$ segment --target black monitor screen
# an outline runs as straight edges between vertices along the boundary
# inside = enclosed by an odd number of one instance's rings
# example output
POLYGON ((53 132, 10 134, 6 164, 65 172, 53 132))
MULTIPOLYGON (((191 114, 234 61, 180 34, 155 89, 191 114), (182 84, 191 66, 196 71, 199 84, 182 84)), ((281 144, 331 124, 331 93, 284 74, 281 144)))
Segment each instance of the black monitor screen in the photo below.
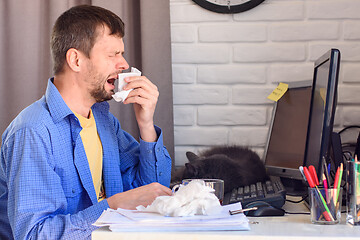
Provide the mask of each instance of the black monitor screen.
POLYGON ((328 159, 330 150, 331 136, 333 129, 334 116, 337 102, 337 91, 340 57, 340 52, 336 49, 332 49, 317 60, 315 64, 313 84, 313 88, 308 129, 305 155, 304 166, 312 165, 316 168, 319 179, 322 173, 322 158, 328 159))

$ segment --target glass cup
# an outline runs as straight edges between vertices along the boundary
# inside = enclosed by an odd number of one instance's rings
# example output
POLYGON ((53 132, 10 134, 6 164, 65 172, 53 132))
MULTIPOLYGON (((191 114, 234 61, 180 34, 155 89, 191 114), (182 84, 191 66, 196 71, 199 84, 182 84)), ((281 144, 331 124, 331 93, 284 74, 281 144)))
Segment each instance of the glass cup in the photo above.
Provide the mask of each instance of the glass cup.
POLYGON ((329 189, 321 188, 309 188, 310 206, 311 222, 315 224, 336 224, 340 223, 341 217, 342 195, 342 188, 338 189, 334 188, 327 188, 329 189))
MULTIPOLYGON (((224 181, 220 179, 186 179, 182 180, 182 185, 186 185, 193 180, 200 180, 204 181, 206 186, 210 187, 215 190, 214 191, 215 196, 219 199, 221 205, 222 205, 224 196, 224 181)), ((173 187, 173 191, 176 191, 180 186, 181 185, 176 185, 173 187)))
POLYGON ((348 161, 346 165, 346 190, 347 188, 346 197, 346 204, 347 214, 346 219, 347 223, 354 225, 360 225, 360 162, 348 161))

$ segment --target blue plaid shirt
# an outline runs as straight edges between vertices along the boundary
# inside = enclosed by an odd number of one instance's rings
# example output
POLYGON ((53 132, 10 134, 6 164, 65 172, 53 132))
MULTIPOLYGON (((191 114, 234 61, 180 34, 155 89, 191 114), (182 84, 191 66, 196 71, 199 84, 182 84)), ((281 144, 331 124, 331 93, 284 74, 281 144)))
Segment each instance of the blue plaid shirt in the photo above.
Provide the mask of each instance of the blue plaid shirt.
MULTIPOLYGON (((80 135, 81 127, 79 121, 65 103, 50 78, 46 92, 42 98, 25 109, 16 117, 3 134, 2 139, 0 166, 0 239, 89 239, 92 231, 96 228, 92 225, 104 210, 109 207, 106 199, 98 202, 85 152, 80 135)), ((121 129, 119 121, 109 112, 109 106, 107 102, 93 104, 92 109, 103 148, 103 179, 107 198, 120 192, 153 182, 158 182, 169 187, 170 180, 171 160, 167 151, 163 145, 161 129, 155 127, 158 134, 158 141, 154 143, 138 142, 130 135, 121 129)))

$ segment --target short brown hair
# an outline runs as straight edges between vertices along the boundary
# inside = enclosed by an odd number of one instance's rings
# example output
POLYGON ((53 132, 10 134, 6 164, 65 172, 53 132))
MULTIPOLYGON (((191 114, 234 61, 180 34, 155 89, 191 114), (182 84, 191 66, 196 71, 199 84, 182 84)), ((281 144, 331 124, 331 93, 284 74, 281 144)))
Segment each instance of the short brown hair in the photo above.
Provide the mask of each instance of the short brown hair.
POLYGON ((106 26, 110 29, 111 35, 117 35, 122 38, 124 35, 124 23, 116 14, 106 9, 100 7, 88 5, 80 5, 71 8, 62 14, 56 21, 52 31, 50 43, 52 56, 54 63, 53 70, 55 75, 61 73, 66 60, 66 53, 70 48, 74 48, 84 53, 88 57, 90 57, 90 52, 94 45, 98 33, 96 31, 98 26, 106 26))

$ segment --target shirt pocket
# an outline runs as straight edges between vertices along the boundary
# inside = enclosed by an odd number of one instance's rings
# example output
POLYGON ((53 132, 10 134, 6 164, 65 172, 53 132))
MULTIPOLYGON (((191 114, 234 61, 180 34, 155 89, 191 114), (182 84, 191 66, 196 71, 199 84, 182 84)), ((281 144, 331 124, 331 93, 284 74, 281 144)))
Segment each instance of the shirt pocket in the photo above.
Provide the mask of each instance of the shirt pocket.
POLYGON ((72 184, 66 187, 65 187, 64 191, 66 198, 71 198, 75 197, 79 194, 84 190, 82 186, 81 185, 81 184, 76 183, 72 183, 72 184))
POLYGON ((83 208, 85 193, 84 195, 85 190, 81 184, 80 182, 75 181, 70 184, 66 185, 64 188, 64 193, 66 198, 67 204, 67 211, 65 212, 72 214, 77 212, 83 208))

